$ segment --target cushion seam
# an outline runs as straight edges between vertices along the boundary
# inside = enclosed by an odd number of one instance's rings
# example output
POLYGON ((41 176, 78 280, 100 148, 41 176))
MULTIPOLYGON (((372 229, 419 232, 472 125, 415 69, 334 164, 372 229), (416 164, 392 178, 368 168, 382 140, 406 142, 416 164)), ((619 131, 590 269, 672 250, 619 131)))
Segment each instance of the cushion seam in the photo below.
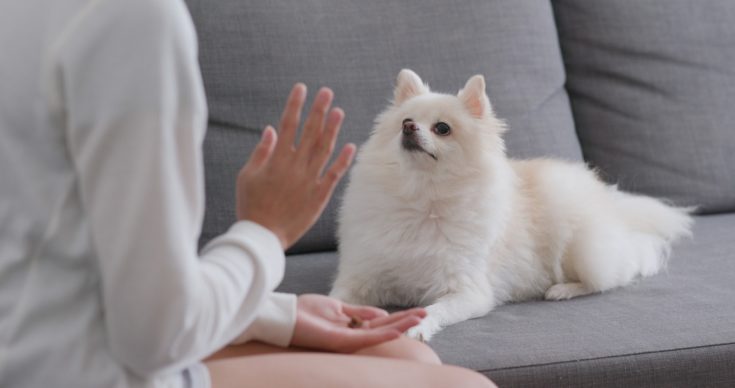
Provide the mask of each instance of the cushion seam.
POLYGON ((729 343, 724 343, 677 348, 653 351, 648 351, 633 353, 617 355, 606 356, 586 358, 562 361, 542 363, 505 367, 490 369, 478 369, 477 371, 482 373, 487 372, 493 372, 511 370, 517 369, 538 367, 567 364, 581 362, 601 360, 627 357, 659 353, 665 353, 690 350, 724 346, 730 346, 735 345, 735 342, 727 342, 729 343))

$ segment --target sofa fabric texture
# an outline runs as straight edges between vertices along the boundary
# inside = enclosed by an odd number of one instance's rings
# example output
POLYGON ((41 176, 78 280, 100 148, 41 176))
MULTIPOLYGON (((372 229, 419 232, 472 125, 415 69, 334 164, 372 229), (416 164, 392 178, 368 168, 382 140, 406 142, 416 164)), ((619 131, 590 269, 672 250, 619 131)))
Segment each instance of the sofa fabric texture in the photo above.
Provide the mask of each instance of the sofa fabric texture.
MULTIPOLYGON (((693 238, 675 245, 668 271, 624 288, 562 302, 531 301, 498 307, 487 316, 453 325, 440 332, 430 343, 446 363, 470 367, 489 376, 502 387, 532 387, 643 386, 648 387, 735 386, 735 307, 735 143, 735 22, 735 2, 728 0, 532 0, 394 1, 331 0, 259 2, 186 0, 199 33, 201 66, 210 110, 210 123, 204 146, 207 205, 200 245, 224 231, 234 222, 234 180, 266 124, 277 124, 285 97, 295 81, 306 82, 313 94, 319 86, 331 86, 347 115, 340 142, 363 143, 369 134, 375 117, 391 99, 394 80, 400 68, 412 68, 437 91, 456 92, 470 75, 480 73, 486 76, 489 96, 497 113, 510 124, 505 143, 512 157, 553 157, 586 162, 598 168, 602 177, 632 191, 668 198, 681 206, 698 205, 700 212, 714 214, 696 217, 693 238)), ((280 292, 328 294, 337 266, 335 230, 344 181, 316 225, 290 252, 280 292)))
MULTIPOLYGON (((306 82, 312 93, 324 84, 335 90, 335 105, 343 108, 347 114, 340 141, 361 144, 369 136, 375 116, 385 108, 392 96, 394 80, 402 67, 414 69, 436 91, 456 93, 470 76, 479 73, 486 75, 490 97, 499 116, 507 120, 511 129, 505 137, 510 154, 517 157, 547 156, 581 161, 581 154, 564 85, 564 72, 550 3, 533 0, 500 1, 468 0, 450 8, 444 1, 332 0, 306 2, 297 0, 253 3, 233 0, 218 1, 188 0, 196 24, 200 43, 200 56, 212 123, 205 146, 207 185, 207 208, 202 243, 224 231, 234 220, 234 177, 266 124, 277 124, 283 103, 292 85, 298 81, 306 82)), ((317 224, 294 248, 292 252, 334 249, 335 219, 343 184, 317 224)))
POLYGON ((567 73, 567 84, 577 131, 587 160, 600 169, 607 180, 618 183, 623 189, 666 198, 681 206, 698 206, 701 213, 735 211, 735 2, 728 0, 649 0, 640 2, 600 0, 555 0, 553 4, 567 73))
MULTIPOLYGON (((561 302, 540 300, 499 306, 484 317, 459 323, 439 332, 430 343, 444 362, 469 367, 484 373, 503 387, 591 386, 593 382, 599 386, 735 386, 735 329, 733 323, 735 316, 735 256, 735 213, 696 217, 693 238, 676 244, 667 271, 624 288, 561 302), (705 353, 716 365, 704 361, 698 353, 705 353)), ((294 255, 288 258, 287 270, 280 291, 299 293, 327 293, 338 262, 335 252, 294 255)))

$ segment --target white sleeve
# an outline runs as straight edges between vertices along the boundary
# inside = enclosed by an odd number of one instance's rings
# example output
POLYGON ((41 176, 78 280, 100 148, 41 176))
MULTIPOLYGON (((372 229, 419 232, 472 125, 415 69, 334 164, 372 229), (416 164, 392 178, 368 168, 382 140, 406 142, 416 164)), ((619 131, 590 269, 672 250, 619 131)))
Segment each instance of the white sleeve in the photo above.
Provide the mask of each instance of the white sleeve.
POLYGON ((113 356, 135 374, 149 376, 178 369, 203 358, 237 338, 258 339, 284 345, 290 342, 295 316, 295 296, 272 293, 283 277, 284 255, 278 239, 270 231, 252 222, 239 222, 206 246, 198 258, 196 244, 203 213, 203 166, 201 150, 207 116, 203 87, 197 61, 196 38, 188 11, 180 0, 89 1, 89 6, 58 39, 56 50, 56 90, 62 102, 66 141, 77 175, 77 182, 101 276, 101 294, 109 344, 113 356), (265 322, 277 322, 275 331, 266 333, 257 328, 265 322))
POLYGON ((278 346, 286 347, 290 344, 295 324, 296 304, 296 296, 292 294, 277 293, 273 292, 270 296, 263 304, 258 312, 258 316, 254 322, 249 326, 247 330, 237 337, 232 344, 240 344, 253 340, 257 340, 278 346))

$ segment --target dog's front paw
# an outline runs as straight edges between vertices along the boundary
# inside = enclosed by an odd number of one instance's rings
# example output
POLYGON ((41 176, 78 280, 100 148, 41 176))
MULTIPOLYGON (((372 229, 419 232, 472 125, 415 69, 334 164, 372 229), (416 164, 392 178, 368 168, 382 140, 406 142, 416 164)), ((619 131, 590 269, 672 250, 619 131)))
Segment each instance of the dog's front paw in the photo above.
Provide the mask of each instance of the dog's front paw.
POLYGON ((435 325, 426 317, 420 324, 409 329, 405 334, 409 337, 425 343, 430 341, 434 334, 439 331, 439 327, 435 325))
POLYGON ((588 294, 591 292, 586 286, 581 283, 563 283, 559 284, 556 284, 552 286, 546 291, 545 296, 545 300, 565 300, 584 295, 588 294))

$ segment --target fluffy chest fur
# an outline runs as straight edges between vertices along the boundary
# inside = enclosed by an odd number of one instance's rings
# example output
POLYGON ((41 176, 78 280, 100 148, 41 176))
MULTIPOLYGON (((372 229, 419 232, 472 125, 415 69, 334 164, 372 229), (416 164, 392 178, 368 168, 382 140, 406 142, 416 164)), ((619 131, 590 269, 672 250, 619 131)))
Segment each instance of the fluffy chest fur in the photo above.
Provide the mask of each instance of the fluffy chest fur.
POLYGON ((493 189, 481 175, 435 182, 431 175, 402 174, 399 166, 383 165, 379 168, 367 161, 355 167, 341 208, 339 233, 340 243, 341 271, 349 271, 361 286, 356 288, 360 294, 359 299, 382 305, 424 305, 453 290, 471 274, 485 274, 490 245, 494 237, 493 208, 487 205, 493 189))

